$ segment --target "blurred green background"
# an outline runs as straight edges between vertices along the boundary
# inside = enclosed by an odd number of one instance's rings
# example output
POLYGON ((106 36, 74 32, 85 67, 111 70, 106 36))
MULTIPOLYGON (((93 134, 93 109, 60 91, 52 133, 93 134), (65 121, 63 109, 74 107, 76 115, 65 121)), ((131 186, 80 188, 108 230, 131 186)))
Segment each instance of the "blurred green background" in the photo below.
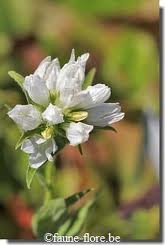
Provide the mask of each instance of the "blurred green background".
POLYGON ((82 157, 76 148, 68 146, 58 155, 56 163, 57 168, 54 187, 58 196, 66 197, 74 192, 91 187, 100 190, 95 204, 86 222, 83 231, 95 235, 105 235, 109 233, 120 236, 124 240, 156 240, 160 237, 159 214, 159 147, 157 143, 159 132, 159 10, 158 0, 97 0, 93 1, 81 0, 0 0, 0 7, 0 228, 0 238, 17 239, 33 239, 30 222, 33 213, 43 202, 43 190, 36 178, 33 182, 31 190, 26 189, 25 175, 28 162, 26 155, 19 150, 15 151, 15 145, 19 136, 19 132, 16 126, 6 115, 5 103, 12 107, 17 104, 25 104, 25 99, 21 91, 7 74, 9 70, 15 70, 21 74, 26 75, 33 72, 41 60, 46 56, 59 57, 62 65, 66 62, 70 55, 71 49, 75 48, 77 56, 88 51, 90 56, 87 66, 87 71, 94 67, 98 69, 93 83, 104 83, 112 87, 112 96, 110 101, 120 101, 122 109, 126 114, 125 119, 113 126, 118 130, 117 134, 103 130, 93 135, 87 143, 83 145, 84 156, 82 157))

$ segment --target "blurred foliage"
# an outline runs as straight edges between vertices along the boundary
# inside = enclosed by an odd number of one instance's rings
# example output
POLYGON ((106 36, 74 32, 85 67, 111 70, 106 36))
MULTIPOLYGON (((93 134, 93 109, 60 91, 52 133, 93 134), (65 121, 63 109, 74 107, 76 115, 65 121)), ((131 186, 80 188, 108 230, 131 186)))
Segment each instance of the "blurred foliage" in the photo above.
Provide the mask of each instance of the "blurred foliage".
MULTIPOLYGON (((112 87, 112 96, 111 101, 120 101, 124 112, 126 112, 126 119, 115 126, 119 133, 105 132, 95 133, 89 142, 83 146, 83 156, 79 156, 79 151, 67 146, 58 156, 56 162, 57 166, 54 189, 57 198, 61 196, 65 198, 75 192, 92 187, 100 191, 95 204, 88 216, 83 232, 87 232, 97 235, 105 235, 109 232, 116 235, 120 235, 122 239, 132 240, 159 239, 159 201, 147 208, 142 205, 133 210, 128 218, 121 215, 120 206, 142 197, 149 190, 159 183, 152 162, 149 162, 146 154, 143 163, 139 161, 143 144, 142 139, 142 131, 141 112, 148 106, 158 113, 159 107, 159 83, 158 48, 157 37, 150 27, 152 25, 158 29, 158 1, 112 0, 93 1, 79 0, 38 0, 34 1, 30 0, 21 1, 17 0, 0 0, 0 162, 0 182, 1 186, 0 195, 0 223, 1 229, 0 238, 33 238, 31 228, 21 226, 21 222, 26 220, 30 208, 34 210, 43 204, 43 190, 36 176, 32 183, 31 189, 27 191, 25 178, 28 159, 20 150, 15 151, 15 146, 19 133, 16 127, 6 115, 7 109, 4 104, 12 107, 16 104, 25 104, 24 96, 19 88, 8 75, 8 70, 15 70, 24 76, 34 70, 42 58, 47 55, 59 56, 62 64, 67 60, 73 46, 76 50, 77 55, 84 52, 90 52, 91 54, 87 67, 87 73, 91 68, 96 67, 96 75, 93 82, 104 82, 112 87), (13 210, 15 203, 8 200, 15 195, 19 196, 26 207, 26 212, 18 208, 13 210)), ((40 172, 44 171, 44 165, 40 172)))
POLYGON ((92 14, 104 16, 114 15, 121 14, 122 12, 125 14, 134 13, 141 4, 142 2, 141 0, 137 2, 136 0, 127 0, 127 2, 124 1, 126 0, 120 0, 116 1, 110 0, 104 0, 102 1, 96 0, 94 5, 92 1, 90 1, 90 2, 86 0, 82 1, 71 0, 67 1, 63 0, 61 2, 84 14, 92 14), (87 7, 88 5, 88 9, 87 7))
POLYGON ((145 33, 139 32, 135 29, 125 29, 125 30, 121 32, 111 44, 111 46, 109 49, 111 60, 106 54, 105 61, 103 67, 102 76, 107 80, 111 81, 113 88, 117 90, 116 93, 123 97, 127 101, 129 97, 129 102, 136 103, 136 106, 142 108, 144 103, 152 103, 148 98, 148 94, 143 94, 143 91, 153 82, 158 80, 158 62, 157 51, 155 46, 155 42, 152 40, 150 36, 145 33), (149 58, 152 57, 152 59, 149 58))

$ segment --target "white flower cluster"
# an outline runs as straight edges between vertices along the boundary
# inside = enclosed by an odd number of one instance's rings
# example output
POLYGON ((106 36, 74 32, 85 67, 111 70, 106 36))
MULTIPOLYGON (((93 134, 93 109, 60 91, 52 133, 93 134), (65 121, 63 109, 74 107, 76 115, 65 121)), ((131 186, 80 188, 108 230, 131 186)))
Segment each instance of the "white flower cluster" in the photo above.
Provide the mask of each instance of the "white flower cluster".
POLYGON ((21 148, 23 151, 29 154, 29 163, 34 169, 39 167, 48 160, 53 161, 52 157, 59 148, 56 138, 61 140, 65 139, 70 144, 74 146, 78 145, 88 140, 90 132, 93 130, 94 126, 103 127, 107 126, 122 119, 125 115, 121 111, 120 103, 103 103, 109 99, 111 92, 110 88, 103 84, 99 84, 82 89, 82 86, 85 79, 85 67, 89 54, 87 53, 80 56, 76 61, 74 50, 73 49, 68 63, 66 63, 61 69, 58 58, 51 60, 51 57, 48 57, 43 60, 33 74, 26 76, 23 85, 23 87, 31 101, 31 104, 25 105, 16 105, 12 110, 8 112, 9 117, 13 119, 24 132, 32 131, 34 134, 23 141, 21 148))

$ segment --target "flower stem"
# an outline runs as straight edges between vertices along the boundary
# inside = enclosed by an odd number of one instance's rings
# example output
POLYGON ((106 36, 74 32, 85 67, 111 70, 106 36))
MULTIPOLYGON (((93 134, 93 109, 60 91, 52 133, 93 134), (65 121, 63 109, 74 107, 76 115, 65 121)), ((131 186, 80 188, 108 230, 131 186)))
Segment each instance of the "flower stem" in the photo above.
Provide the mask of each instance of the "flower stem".
POLYGON ((54 193, 53 194, 52 179, 52 173, 54 168, 54 164, 51 162, 47 162, 45 170, 45 179, 47 188, 45 194, 44 202, 46 203, 52 198, 54 193))

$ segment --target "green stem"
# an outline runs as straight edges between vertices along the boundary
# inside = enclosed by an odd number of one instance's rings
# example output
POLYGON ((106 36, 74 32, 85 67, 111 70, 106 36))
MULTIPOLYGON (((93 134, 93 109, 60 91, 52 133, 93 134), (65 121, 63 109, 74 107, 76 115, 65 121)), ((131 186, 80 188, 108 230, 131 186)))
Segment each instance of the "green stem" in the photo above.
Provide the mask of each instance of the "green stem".
POLYGON ((52 179, 52 173, 54 169, 54 163, 50 162, 48 162, 46 163, 45 174, 45 178, 47 189, 46 189, 44 202, 47 203, 52 197, 54 193, 53 194, 52 179))

